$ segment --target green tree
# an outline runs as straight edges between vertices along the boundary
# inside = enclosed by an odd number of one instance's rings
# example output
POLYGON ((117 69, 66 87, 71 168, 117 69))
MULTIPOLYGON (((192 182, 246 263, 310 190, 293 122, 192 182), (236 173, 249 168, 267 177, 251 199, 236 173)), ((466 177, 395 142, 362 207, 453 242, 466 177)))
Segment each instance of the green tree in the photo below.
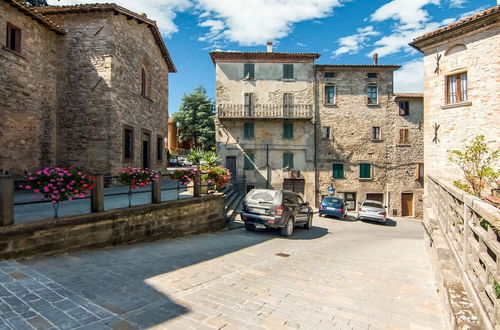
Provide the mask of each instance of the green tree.
POLYGON ((192 93, 184 95, 180 106, 178 112, 173 114, 173 118, 178 126, 179 140, 182 142, 187 142, 191 144, 193 148, 205 150, 211 150, 215 145, 215 108, 213 103, 206 94, 206 90, 201 86, 194 89, 192 93))
POLYGON ((24 0, 24 1, 27 5, 31 7, 44 6, 48 6, 48 4, 46 0, 24 0))
POLYGON ((474 138, 468 143, 466 143, 464 151, 456 150, 452 150, 452 156, 449 160, 457 164, 464 174, 465 182, 458 180, 454 182, 454 185, 459 188, 476 196, 480 197, 483 190, 487 183, 493 187, 498 183, 499 171, 493 167, 500 157, 500 150, 491 150, 486 143, 484 135, 479 135, 474 138))

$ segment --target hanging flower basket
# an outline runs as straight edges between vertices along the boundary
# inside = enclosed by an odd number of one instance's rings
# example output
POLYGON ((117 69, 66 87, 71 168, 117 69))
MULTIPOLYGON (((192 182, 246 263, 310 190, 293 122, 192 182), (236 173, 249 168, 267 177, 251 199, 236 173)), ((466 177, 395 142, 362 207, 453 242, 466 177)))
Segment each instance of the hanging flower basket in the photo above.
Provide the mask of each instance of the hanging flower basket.
POLYGON ((41 195, 46 200, 51 201, 54 209, 54 218, 58 218, 58 212, 60 204, 68 200, 84 198, 94 186, 95 178, 89 175, 84 174, 76 169, 68 168, 59 168, 61 167, 51 168, 48 167, 38 171, 34 174, 30 173, 26 184, 18 186, 20 189, 31 190, 41 195))
POLYGON ((118 181, 123 184, 128 186, 128 207, 132 207, 131 202, 133 195, 133 190, 140 187, 144 187, 150 184, 154 181, 158 181, 158 174, 154 170, 128 167, 119 171, 118 177, 118 181))

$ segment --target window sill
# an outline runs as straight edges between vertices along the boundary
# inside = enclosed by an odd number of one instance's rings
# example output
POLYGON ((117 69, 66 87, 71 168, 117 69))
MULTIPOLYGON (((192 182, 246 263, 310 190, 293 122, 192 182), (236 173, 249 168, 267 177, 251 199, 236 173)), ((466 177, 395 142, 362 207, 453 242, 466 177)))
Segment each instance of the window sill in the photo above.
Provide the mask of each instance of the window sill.
POLYGON ((141 97, 148 101, 153 103, 154 101, 150 98, 144 95, 140 94, 141 97))
POLYGON ((371 181, 374 179, 372 178, 358 178, 359 181, 371 181))
POLYGON ((377 106, 377 107, 381 105, 378 103, 368 103, 365 105, 370 106, 377 106))
POLYGON ((381 139, 372 139, 371 141, 375 143, 379 143, 384 141, 381 139))
POLYGON ((442 104, 441 109, 446 109, 455 108, 459 107, 472 106, 472 102, 468 101, 464 102, 462 102, 449 104, 443 105, 442 104))
POLYGON ((336 107, 338 106, 337 103, 323 103, 324 106, 329 107, 336 107))
POLYGON ((243 81, 254 81, 257 79, 253 78, 242 78, 243 81))
POLYGON ((297 80, 294 78, 284 78, 283 77, 282 82, 294 82, 297 80))
POLYGON ((4 46, 2 46, 2 48, 3 50, 15 55, 25 60, 26 60, 26 58, 18 52, 9 48, 8 48, 4 46))
POLYGON ((411 147, 411 144, 397 144, 398 147, 411 147))
POLYGON ((344 180, 347 178, 345 177, 341 178, 337 178, 331 177, 331 180, 344 180))

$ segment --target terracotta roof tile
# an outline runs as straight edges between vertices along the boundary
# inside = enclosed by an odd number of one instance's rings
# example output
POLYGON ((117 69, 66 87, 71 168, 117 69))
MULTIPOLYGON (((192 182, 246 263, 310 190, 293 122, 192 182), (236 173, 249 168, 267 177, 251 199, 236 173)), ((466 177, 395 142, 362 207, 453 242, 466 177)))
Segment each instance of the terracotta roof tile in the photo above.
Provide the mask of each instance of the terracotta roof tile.
POLYGON ((150 19, 145 15, 136 13, 113 3, 106 3, 102 4, 86 4, 78 5, 56 6, 51 6, 37 7, 36 12, 44 15, 87 12, 104 11, 113 11, 137 20, 148 25, 155 38, 157 44, 160 48, 167 63, 170 72, 176 72, 176 69, 170 55, 155 21, 150 19))
POLYGON ((321 56, 319 53, 303 53, 281 52, 239 52, 233 51, 227 52, 219 51, 215 51, 210 53, 211 60, 215 63, 216 60, 277 60, 282 59, 305 60, 309 60, 313 61, 321 56))
POLYGON ((394 95, 397 99, 398 97, 402 98, 423 98, 424 96, 424 94, 422 93, 395 93, 394 95))
POLYGON ((414 39, 412 43, 409 44, 413 47, 415 47, 415 43, 429 38, 451 30, 457 29, 465 25, 476 21, 490 16, 496 14, 500 13, 500 5, 497 5, 488 9, 457 21, 443 27, 422 35, 414 39))
POLYGON ((362 64, 325 64, 321 65, 316 65, 317 68, 345 68, 352 67, 365 68, 363 67, 370 68, 375 68, 379 67, 384 68, 398 68, 402 67, 400 65, 390 64, 362 64))
POLYGON ((58 34, 64 35, 65 33, 64 29, 46 17, 42 15, 32 8, 28 6, 23 2, 19 0, 2 0, 5 2, 18 9, 24 13, 48 28, 58 34))

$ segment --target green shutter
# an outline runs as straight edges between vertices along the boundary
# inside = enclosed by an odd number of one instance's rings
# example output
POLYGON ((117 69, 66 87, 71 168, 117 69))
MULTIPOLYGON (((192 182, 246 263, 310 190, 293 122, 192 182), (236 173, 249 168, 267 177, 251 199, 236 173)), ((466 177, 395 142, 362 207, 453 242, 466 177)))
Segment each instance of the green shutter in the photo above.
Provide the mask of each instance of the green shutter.
POLYGON ((371 178, 371 164, 360 164, 360 178, 371 178))
POLYGON ((332 175, 334 179, 340 179, 344 178, 344 169, 343 164, 333 164, 332 167, 332 175))
POLYGON ((254 124, 252 123, 244 123, 244 138, 254 138, 254 124))
POLYGON ((253 170, 254 168, 254 153, 246 153, 244 156, 244 169, 247 170, 253 170))
POLYGON ((293 65, 294 64, 283 64, 283 79, 292 79, 294 78, 293 65))
POLYGON ((294 124, 284 123, 283 130, 283 138, 288 139, 293 139, 293 125, 294 124))
POLYGON ((254 64, 244 64, 244 79, 253 79, 255 78, 254 71, 254 64))
POLYGON ((283 168, 288 168, 293 169, 294 166, 293 161, 293 153, 283 153, 283 168))

